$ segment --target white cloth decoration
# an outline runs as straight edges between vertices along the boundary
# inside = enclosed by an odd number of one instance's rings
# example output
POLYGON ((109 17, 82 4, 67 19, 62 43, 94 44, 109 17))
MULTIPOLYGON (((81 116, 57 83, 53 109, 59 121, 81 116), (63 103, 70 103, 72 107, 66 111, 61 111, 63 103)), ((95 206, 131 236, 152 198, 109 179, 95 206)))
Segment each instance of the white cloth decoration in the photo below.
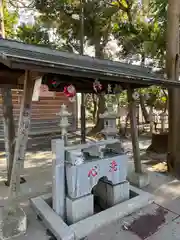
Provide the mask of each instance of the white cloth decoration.
POLYGON ((68 92, 72 94, 76 94, 76 90, 74 86, 73 85, 69 85, 67 88, 68 92))
POLYGON ((132 95, 133 99, 136 100, 139 98, 139 93, 138 92, 134 92, 132 95))
POLYGON ((95 80, 93 84, 93 88, 95 92, 97 92, 102 89, 102 87, 101 83, 97 80, 95 80))
POLYGON ((108 84, 108 90, 107 88, 109 94, 110 93, 112 92, 112 88, 110 84, 108 84))

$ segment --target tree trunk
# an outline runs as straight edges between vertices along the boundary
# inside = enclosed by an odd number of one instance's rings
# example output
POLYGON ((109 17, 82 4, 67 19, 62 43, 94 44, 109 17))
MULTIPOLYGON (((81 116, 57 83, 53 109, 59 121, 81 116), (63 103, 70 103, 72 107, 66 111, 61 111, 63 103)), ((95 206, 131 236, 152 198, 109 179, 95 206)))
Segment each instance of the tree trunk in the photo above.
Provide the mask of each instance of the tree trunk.
POLYGON ((131 128, 131 134, 132 140, 133 152, 134 162, 135 172, 139 174, 143 173, 142 172, 142 168, 141 164, 140 153, 138 137, 137 119, 136 116, 136 103, 132 96, 132 95, 134 91, 129 87, 127 92, 128 98, 129 108, 129 112, 131 128))
MULTIPOLYGON (((168 79, 175 81, 178 81, 179 75, 179 19, 179 9, 180 1, 178 0, 168 0, 168 10, 167 33, 166 66, 166 70, 168 79)), ((167 161, 168 169, 169 171, 173 171, 178 167, 174 165, 180 165, 179 163, 178 157, 180 150, 178 146, 179 135, 180 127, 178 124, 180 117, 178 114, 179 112, 179 108, 180 90, 178 89, 169 89, 168 91, 169 99, 168 103, 169 111, 169 127, 168 148, 167 161)))
POLYGON ((154 123, 153 120, 153 106, 150 106, 149 116, 150 124, 150 133, 152 136, 154 123))
POLYGON ((130 118, 130 112, 128 111, 125 122, 125 130, 124 128, 125 136, 127 134, 128 122, 130 118))
MULTIPOLYGON (((98 105, 97 118, 97 122, 95 128, 97 132, 100 132, 103 128, 104 124, 104 120, 99 117, 99 113, 100 114, 104 113, 105 109, 105 98, 104 94, 100 94, 99 97, 98 105)), ((95 47, 95 56, 98 58, 102 58, 102 59, 104 58, 103 49, 100 42, 100 40, 99 38, 96 42, 95 47)))
POLYGON ((93 119, 93 123, 95 124, 97 119, 96 120, 97 112, 97 99, 95 95, 96 94, 92 94, 93 102, 93 115, 92 113, 93 117, 92 115, 93 119))
POLYGON ((104 57, 104 50, 102 46, 101 45, 101 38, 97 38, 97 40, 95 42, 95 57, 98 58, 103 59, 104 57))
POLYGON ((149 123, 150 122, 149 115, 148 111, 147 110, 145 105, 145 101, 144 96, 140 94, 140 104, 143 116, 145 120, 145 123, 149 123))
POLYGON ((167 153, 168 141, 168 133, 164 132, 162 133, 152 133, 151 145, 148 147, 146 151, 149 152, 154 152, 160 154, 165 154, 167 153))
POLYGON ((105 97, 103 93, 102 93, 98 95, 99 99, 98 104, 97 116, 97 120, 96 124, 93 129, 89 132, 89 135, 92 135, 98 133, 102 130, 104 126, 104 122, 103 119, 99 118, 99 115, 104 113, 105 109, 105 97))
POLYGON ((165 114, 168 108, 168 95, 165 91, 164 89, 163 92, 166 98, 165 106, 163 111, 165 114))
MULTIPOLYGON (((100 132, 103 128, 104 124, 104 120, 99 117, 99 113, 100 114, 104 113, 105 109, 105 98, 104 93, 103 95, 102 93, 98 95, 99 99, 98 104, 97 116, 97 120, 96 124, 93 129, 89 132, 89 135, 100 132)), ((100 38, 98 38, 95 42, 95 55, 98 59, 99 58, 103 59, 104 55, 103 53, 103 49, 100 42, 100 38)))

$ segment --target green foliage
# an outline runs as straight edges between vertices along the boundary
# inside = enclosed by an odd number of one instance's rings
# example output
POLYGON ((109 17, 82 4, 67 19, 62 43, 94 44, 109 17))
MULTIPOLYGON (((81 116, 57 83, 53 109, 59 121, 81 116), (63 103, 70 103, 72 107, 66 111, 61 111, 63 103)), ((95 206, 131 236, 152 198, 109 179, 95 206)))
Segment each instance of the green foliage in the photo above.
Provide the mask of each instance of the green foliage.
MULTIPOLYGON (((122 15, 118 16, 115 21, 113 27, 113 35, 118 41, 120 48, 120 57, 125 58, 131 58, 135 55, 140 55, 142 63, 144 65, 146 57, 154 60, 154 65, 160 67, 164 67, 165 63, 166 36, 166 24, 167 20, 166 16, 167 12, 167 0, 150 0, 146 2, 146 6, 139 6, 138 1, 133 1, 133 5, 131 7, 131 20, 126 15, 122 15)), ((148 94, 150 99, 146 100, 146 105, 153 106, 158 109, 164 108, 167 104, 167 94, 161 87, 155 87, 157 86, 146 89, 141 89, 138 91, 142 94, 148 94)))
POLYGON ((145 99, 147 106, 152 106, 156 108, 154 109, 158 109, 161 110, 166 107, 167 99, 168 97, 167 90, 163 89, 159 86, 154 86, 147 88, 139 89, 139 93, 144 95, 146 96, 147 94, 148 98, 145 99))
POLYGON ((131 21, 129 21, 125 18, 119 18, 119 23, 117 20, 114 24, 113 31, 114 37, 118 40, 121 47, 120 55, 124 58, 130 57, 130 58, 134 55, 138 54, 144 57, 154 59, 157 65, 161 67, 164 66, 165 43, 166 15, 167 0, 150 0, 146 12, 142 6, 138 8, 138 1, 134 1, 132 8, 131 21), (136 14, 133 13, 136 12, 136 14))
MULTIPOLYGON (((88 45, 96 46, 96 55, 101 55, 107 43, 112 32, 112 23, 117 14, 121 14, 126 15, 126 18, 128 18, 129 6, 125 0, 112 1, 110 0, 103 1, 103 0, 88 0, 83 2, 84 10, 84 30, 85 40, 88 45)), ((81 24, 79 16, 81 11, 81 6, 79 0, 65 0, 61 1, 55 0, 46 0, 41 4, 35 5, 41 14, 41 20, 45 27, 55 29, 57 36, 60 36, 64 43, 71 51, 75 50, 79 52, 80 47, 80 40, 81 36, 80 29, 80 24, 81 24)))
POLYGON ((42 23, 43 23, 43 27, 45 27, 49 29, 53 29, 56 31, 56 35, 60 37, 64 41, 64 45, 68 46, 67 49, 71 50, 72 52, 74 47, 77 51, 76 47, 76 43, 78 38, 78 36, 77 32, 79 32, 80 26, 80 22, 77 20, 72 18, 72 15, 79 12, 79 2, 77 1, 60 1, 54 0, 56 1, 44 0, 42 5, 37 5, 38 10, 41 14, 40 18, 42 23))
POLYGON ((150 0, 150 1, 149 5, 150 3, 149 9, 151 10, 151 14, 154 18, 154 20, 159 22, 163 26, 165 26, 167 22, 167 12, 168 0, 150 0))
POLYGON ((6 38, 14 39, 12 38, 14 38, 16 34, 15 29, 16 24, 17 26, 18 20, 18 12, 14 10, 15 11, 11 11, 7 8, 7 4, 5 0, 4 2, 4 6, 3 10, 4 14, 4 20, 5 34, 6 38))
MULTIPOLYGON (((155 59, 157 64, 161 67, 164 63, 165 43, 165 30, 166 12, 167 0, 154 0, 142 1, 146 7, 140 6, 139 1, 137 0, 132 1, 124 0, 113 1, 109 0, 104 1, 100 0, 88 0, 83 3, 84 9, 84 30, 85 40, 88 45, 99 47, 98 51, 102 53, 112 34, 118 41, 121 48, 120 55, 122 57, 130 57, 137 54, 143 55, 143 56, 155 59)), ((45 0, 38 5, 38 0, 37 1, 36 7, 41 14, 40 18, 44 27, 55 29, 57 37, 60 37, 66 50, 71 51, 80 51, 80 40, 81 36, 80 29, 80 17, 81 8, 79 0, 65 0, 61 1, 57 0, 45 0)), ((97 50, 97 55, 101 55, 97 50)))
MULTIPOLYGON (((109 0, 86 0, 84 3, 84 40, 87 45, 95 47, 96 52, 96 56, 101 57, 99 56, 106 57, 104 50, 108 42, 112 36, 118 41, 120 48, 120 57, 129 58, 138 54, 142 56, 142 63, 145 58, 154 59, 155 63, 160 67, 164 66, 165 42, 165 36, 167 4, 167 0, 143 0, 144 6, 140 6, 138 0, 117 0, 113 1, 109 0)), ((60 48, 66 51, 75 51, 80 52, 81 26, 80 18, 81 6, 79 0, 42 0, 40 5, 38 0, 37 0, 36 7, 40 14, 39 18, 33 26, 27 25, 21 25, 17 31, 17 37, 27 43, 31 43, 47 45, 52 45, 49 39, 48 30, 53 30, 56 38, 56 47, 60 48)), ((165 103, 167 99, 166 95, 161 96, 161 88, 153 87, 148 90, 142 89, 140 91, 141 93, 146 92, 150 93, 151 98, 146 101, 147 104, 156 106, 160 102, 165 103)), ((123 105, 128 102, 126 93, 122 93, 122 94, 108 98, 108 101, 116 102, 123 105)), ((93 115, 93 106, 98 100, 92 95, 87 98, 88 111, 93 115)))
POLYGON ((42 28, 40 24, 37 22, 33 25, 23 24, 18 27, 17 32, 17 38, 21 40, 26 43, 31 44, 52 45, 51 44, 49 39, 49 35, 47 30, 42 28))
POLYGON ((154 36, 154 42, 156 42, 157 48, 156 59, 159 59, 160 66, 164 68, 165 62, 166 42, 166 38, 167 18, 167 12, 168 0, 151 0, 150 2, 151 16, 152 20, 153 18, 153 23, 156 27, 157 26, 154 36))

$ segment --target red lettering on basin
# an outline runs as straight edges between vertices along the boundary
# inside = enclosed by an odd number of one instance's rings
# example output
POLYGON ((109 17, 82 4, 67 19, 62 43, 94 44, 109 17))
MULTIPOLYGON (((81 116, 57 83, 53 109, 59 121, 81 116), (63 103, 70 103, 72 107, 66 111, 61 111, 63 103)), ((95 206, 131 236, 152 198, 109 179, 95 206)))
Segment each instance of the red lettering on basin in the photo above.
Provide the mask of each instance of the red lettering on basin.
POLYGON ((110 165, 110 169, 109 172, 113 172, 117 171, 117 166, 118 166, 115 160, 113 160, 110 165))
POLYGON ((97 176, 97 167, 95 167, 91 169, 88 173, 88 177, 92 176, 93 177, 97 176))

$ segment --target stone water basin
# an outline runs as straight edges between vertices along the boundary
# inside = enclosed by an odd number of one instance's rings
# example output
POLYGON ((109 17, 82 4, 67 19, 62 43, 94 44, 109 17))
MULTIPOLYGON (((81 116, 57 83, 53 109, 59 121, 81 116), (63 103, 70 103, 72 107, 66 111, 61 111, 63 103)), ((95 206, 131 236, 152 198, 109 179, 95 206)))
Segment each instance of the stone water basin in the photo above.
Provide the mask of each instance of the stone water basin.
POLYGON ((105 177, 114 185, 118 184, 122 182, 126 181, 127 175, 128 160, 128 156, 124 154, 121 155, 117 154, 112 155, 111 153, 110 157, 106 157, 102 159, 96 158, 94 158, 86 159, 83 164, 78 165, 66 164, 66 172, 67 186, 68 196, 72 198, 79 198, 79 197, 87 195, 91 193, 92 189, 98 182, 100 178, 105 177))

